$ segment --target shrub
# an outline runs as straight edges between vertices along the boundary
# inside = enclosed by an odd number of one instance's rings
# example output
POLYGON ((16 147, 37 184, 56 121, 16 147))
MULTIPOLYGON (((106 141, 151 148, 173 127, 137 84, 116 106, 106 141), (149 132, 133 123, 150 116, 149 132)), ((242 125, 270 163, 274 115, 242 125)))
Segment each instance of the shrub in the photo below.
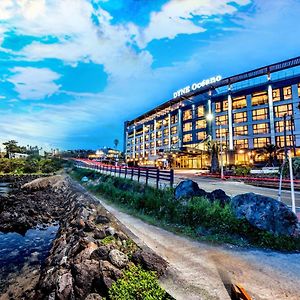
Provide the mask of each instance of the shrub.
POLYGON ((235 173, 234 171, 235 175, 240 176, 245 176, 250 174, 251 168, 252 167, 246 166, 238 166, 237 168, 236 166, 235 173))
POLYGON ((124 271, 123 277, 117 280, 112 286, 109 291, 109 296, 111 300, 160 300, 165 299, 166 293, 163 289, 159 286, 157 278, 156 273, 152 271, 145 271, 139 266, 132 265, 129 269, 124 271))

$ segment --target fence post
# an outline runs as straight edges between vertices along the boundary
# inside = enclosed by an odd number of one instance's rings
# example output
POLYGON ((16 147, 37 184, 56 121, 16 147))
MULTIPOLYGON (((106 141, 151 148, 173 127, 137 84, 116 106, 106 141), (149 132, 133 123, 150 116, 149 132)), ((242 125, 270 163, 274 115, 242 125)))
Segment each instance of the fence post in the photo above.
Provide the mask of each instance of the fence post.
POLYGON ((131 180, 133 180, 134 170, 132 167, 131 172, 131 180))
POLYGON ((174 169, 171 169, 170 172, 170 187, 173 188, 174 182, 174 169))
POLYGON ((121 177, 121 167, 119 165, 119 177, 121 177))
POLYGON ((156 181, 156 188, 158 189, 159 182, 159 178, 160 172, 159 168, 157 168, 156 181))
POLYGON ((125 180, 127 176, 127 167, 125 167, 125 180))
POLYGON ((138 169, 138 183, 140 180, 140 166, 138 169))
POLYGON ((146 187, 148 184, 148 175, 149 171, 147 167, 146 172, 146 187))

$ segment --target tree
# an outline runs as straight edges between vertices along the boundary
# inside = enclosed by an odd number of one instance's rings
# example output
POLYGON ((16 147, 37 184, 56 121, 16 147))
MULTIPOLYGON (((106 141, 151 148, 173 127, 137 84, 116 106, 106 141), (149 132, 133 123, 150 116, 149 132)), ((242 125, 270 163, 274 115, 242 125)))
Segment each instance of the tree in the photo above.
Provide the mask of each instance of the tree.
POLYGON ((210 169, 211 173, 217 173, 219 170, 219 146, 217 142, 218 141, 208 140, 206 143, 208 151, 210 154, 211 161, 211 165, 210 169))
POLYGON ((114 145, 116 150, 118 145, 119 144, 119 140, 118 139, 114 139, 114 145))
POLYGON ((267 156, 267 166, 271 166, 270 167, 274 166, 278 166, 279 162, 277 157, 279 150, 276 145, 270 144, 269 144, 260 150, 259 156, 267 156))
POLYGON ((22 150, 18 145, 17 146, 18 142, 14 140, 10 140, 8 141, 3 143, 3 144, 5 147, 6 153, 6 157, 9 158, 10 158, 11 153, 21 152, 22 150))

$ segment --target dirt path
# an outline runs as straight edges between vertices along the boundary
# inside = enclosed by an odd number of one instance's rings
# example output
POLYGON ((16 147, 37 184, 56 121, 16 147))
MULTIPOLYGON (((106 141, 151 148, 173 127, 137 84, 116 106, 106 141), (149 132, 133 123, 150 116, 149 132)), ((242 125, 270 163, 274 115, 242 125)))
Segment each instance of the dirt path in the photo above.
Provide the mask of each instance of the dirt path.
POLYGON ((107 204, 101 199, 99 199, 102 205, 109 211, 137 237, 137 242, 141 241, 169 262, 170 266, 168 276, 160 281, 167 291, 177 299, 225 299, 230 299, 223 284, 225 276, 225 281, 231 280, 235 283, 240 283, 250 294, 255 299, 287 299, 300 300, 300 254, 284 254, 271 251, 253 250, 242 250, 228 247, 214 246, 204 243, 195 242, 187 238, 181 237, 157 227, 147 224, 136 218, 119 211, 118 209, 107 204))

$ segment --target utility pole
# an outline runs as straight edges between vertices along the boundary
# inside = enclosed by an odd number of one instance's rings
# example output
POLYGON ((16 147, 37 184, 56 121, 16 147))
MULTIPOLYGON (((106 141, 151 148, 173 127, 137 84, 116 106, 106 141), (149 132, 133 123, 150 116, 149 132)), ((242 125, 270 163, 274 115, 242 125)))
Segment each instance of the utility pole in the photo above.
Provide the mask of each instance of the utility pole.
POLYGON ((295 158, 296 155, 295 141, 294 134, 294 128, 293 130, 294 124, 294 117, 295 116, 291 115, 291 121, 290 119, 291 125, 291 130, 292 140, 293 154, 295 158))
POLYGON ((221 124, 219 128, 220 132, 220 150, 221 158, 220 156, 221 170, 221 179, 224 179, 224 175, 223 160, 223 141, 222 137, 221 124))
POLYGON ((289 164, 290 178, 291 194, 292 206, 292 210, 295 214, 296 213, 295 198, 294 186, 293 173, 293 169, 292 160, 291 151, 289 151, 288 160, 289 158, 289 164))
POLYGON ((285 161, 286 161, 288 157, 287 148, 287 139, 286 126, 286 122, 287 114, 284 114, 283 119, 284 117, 284 151, 285 161))

